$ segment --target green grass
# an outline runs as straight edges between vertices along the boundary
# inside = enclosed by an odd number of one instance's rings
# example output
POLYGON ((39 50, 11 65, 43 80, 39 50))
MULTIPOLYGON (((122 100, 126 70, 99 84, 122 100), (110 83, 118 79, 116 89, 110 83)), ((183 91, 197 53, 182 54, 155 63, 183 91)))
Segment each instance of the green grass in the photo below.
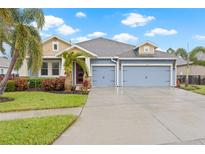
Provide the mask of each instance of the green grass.
POLYGON ((205 85, 190 85, 187 87, 184 86, 186 85, 181 85, 181 88, 187 90, 197 93, 205 95, 205 85))
POLYGON ((68 128, 76 119, 76 116, 72 115, 60 115, 58 116, 53 116, 43 117, 31 118, 14 120, 4 121, 0 121, 0 144, 49 144, 53 143, 54 140, 60 136, 62 132, 68 128))
POLYGON ((44 92, 8 92, 3 95, 3 97, 7 97, 14 98, 15 100, 10 102, 2 103, 0 103, 0 112, 14 111, 25 110, 31 110, 44 109, 59 108, 74 107, 78 107, 84 105, 87 99, 87 96, 85 95, 69 94, 59 94, 44 92))

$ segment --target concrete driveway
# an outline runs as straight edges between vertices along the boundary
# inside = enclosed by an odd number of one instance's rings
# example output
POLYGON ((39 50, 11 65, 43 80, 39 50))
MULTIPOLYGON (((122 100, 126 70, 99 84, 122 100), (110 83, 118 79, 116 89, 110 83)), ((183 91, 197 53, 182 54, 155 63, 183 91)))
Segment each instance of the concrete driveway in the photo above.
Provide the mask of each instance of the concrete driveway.
POLYGON ((86 105, 79 120, 64 133, 59 139, 54 142, 54 144, 201 144, 205 143, 205 96, 182 90, 173 88, 134 88, 128 87, 126 88, 93 88, 91 91, 86 105))

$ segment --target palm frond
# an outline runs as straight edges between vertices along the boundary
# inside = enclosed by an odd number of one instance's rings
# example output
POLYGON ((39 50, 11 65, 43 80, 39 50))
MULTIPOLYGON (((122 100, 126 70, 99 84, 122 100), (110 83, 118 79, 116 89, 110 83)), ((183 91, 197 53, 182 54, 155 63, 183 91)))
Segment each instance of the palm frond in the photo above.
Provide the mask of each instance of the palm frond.
POLYGON ((31 26, 29 27, 28 28, 30 34, 29 35, 28 41, 27 54, 29 55, 29 59, 28 68, 32 68, 31 69, 33 73, 37 73, 40 68, 41 68, 42 64, 42 47, 41 40, 40 36, 38 32, 34 27, 31 26))
POLYGON ((14 10, 15 9, 9 8, 0 8, 0 20, 5 23, 8 24, 12 24, 14 19, 13 18, 12 14, 14 10))
POLYGON ((25 23, 30 24, 33 22, 35 22, 37 24, 37 28, 40 29, 42 29, 44 25, 45 21, 43 11, 40 9, 32 8, 34 9, 24 9, 23 15, 24 21, 25 23))

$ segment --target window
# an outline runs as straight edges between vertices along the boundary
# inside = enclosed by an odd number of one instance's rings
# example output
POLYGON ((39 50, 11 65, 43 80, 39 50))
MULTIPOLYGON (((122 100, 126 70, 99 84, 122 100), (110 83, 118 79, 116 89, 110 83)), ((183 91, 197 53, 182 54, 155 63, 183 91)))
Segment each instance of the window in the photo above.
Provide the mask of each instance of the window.
POLYGON ((1 69, 1 74, 4 74, 4 69, 1 69))
POLYGON ((48 75, 48 63, 47 62, 43 62, 43 64, 41 70, 41 75, 48 75))
POLYGON ((149 46, 144 46, 144 53, 149 53, 149 46))
POLYGON ((52 75, 59 75, 59 62, 53 62, 52 65, 52 75))
POLYGON ((59 49, 58 42, 53 42, 53 51, 58 51, 59 49))

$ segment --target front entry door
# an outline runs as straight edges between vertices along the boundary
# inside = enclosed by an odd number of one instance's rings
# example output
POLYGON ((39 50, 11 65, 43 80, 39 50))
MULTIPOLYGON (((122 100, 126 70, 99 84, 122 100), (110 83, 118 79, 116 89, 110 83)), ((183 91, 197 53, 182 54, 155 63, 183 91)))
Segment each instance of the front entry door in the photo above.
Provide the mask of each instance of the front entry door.
POLYGON ((82 68, 77 64, 76 65, 76 84, 82 84, 83 83, 83 79, 84 73, 82 68))

